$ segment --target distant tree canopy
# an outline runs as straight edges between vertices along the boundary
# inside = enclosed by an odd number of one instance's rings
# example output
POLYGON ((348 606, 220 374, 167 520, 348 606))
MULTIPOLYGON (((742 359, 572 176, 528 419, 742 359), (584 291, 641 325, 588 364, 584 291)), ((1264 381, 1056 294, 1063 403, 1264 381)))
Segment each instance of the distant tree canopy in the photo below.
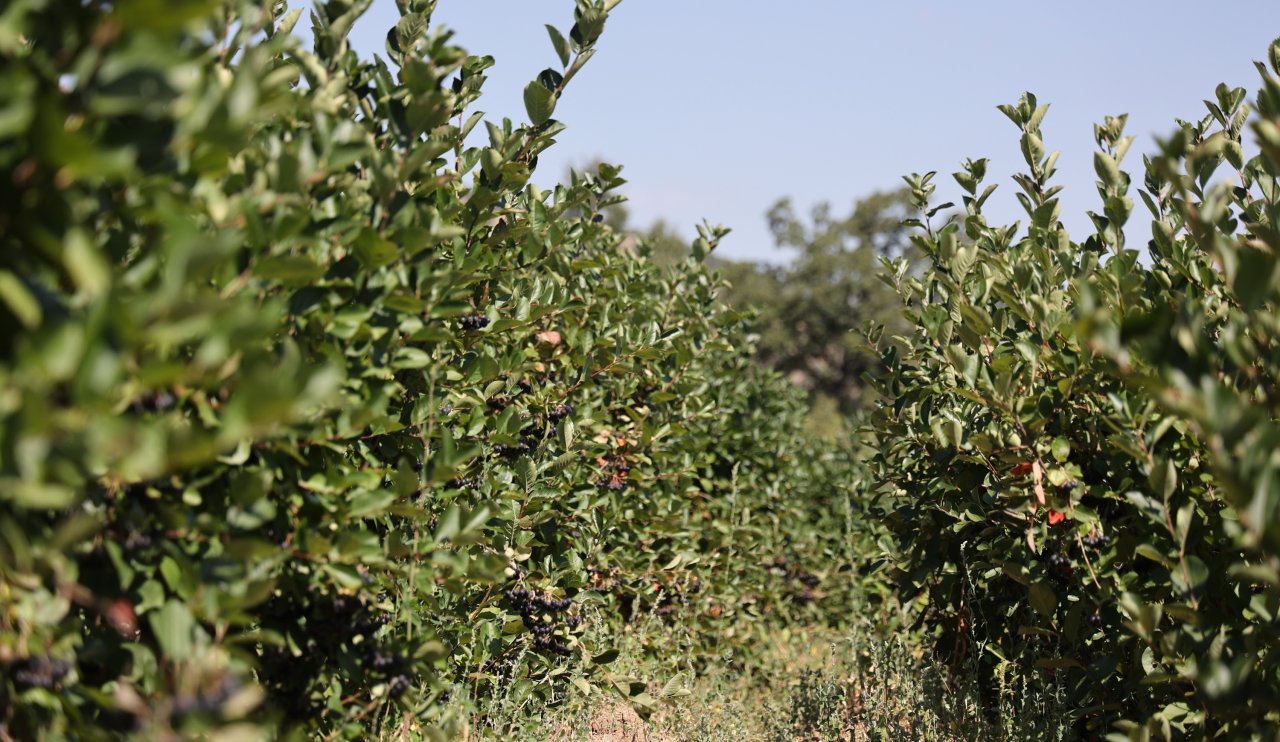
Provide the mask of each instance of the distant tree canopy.
MULTIPOLYGON (((797 215, 789 199, 779 200, 766 215, 777 247, 796 251, 790 263, 776 266, 744 261, 722 261, 717 264, 731 285, 722 295, 733 308, 758 310, 756 328, 761 337, 758 349, 759 361, 784 373, 796 385, 808 391, 815 411, 855 413, 869 400, 861 377, 875 367, 875 358, 864 350, 861 329, 869 323, 885 326, 890 335, 902 325, 898 301, 892 289, 877 278, 881 257, 911 257, 912 248, 901 223, 908 215, 909 195, 905 190, 877 192, 857 201, 847 216, 834 216, 828 202, 814 206, 807 220, 797 215)), ((659 222, 646 235, 655 260, 670 260, 676 243, 666 226, 659 222)))

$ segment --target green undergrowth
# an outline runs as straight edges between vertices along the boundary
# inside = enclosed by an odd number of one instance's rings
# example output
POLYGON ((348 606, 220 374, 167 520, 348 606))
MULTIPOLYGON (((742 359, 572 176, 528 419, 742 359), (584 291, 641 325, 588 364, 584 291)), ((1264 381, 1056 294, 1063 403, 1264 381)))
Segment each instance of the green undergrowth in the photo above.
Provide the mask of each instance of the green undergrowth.
POLYGON ((898 628, 900 616, 875 618, 875 612, 859 605, 854 624, 841 628, 796 625, 765 630, 743 642, 738 652, 730 652, 699 669, 694 659, 698 640, 686 627, 650 616, 612 636, 621 652, 613 671, 645 686, 661 703, 655 711, 629 706, 621 694, 570 690, 552 707, 525 704, 504 691, 479 701, 465 737, 472 739, 588 740, 646 740, 650 742, 713 742, 735 740, 1072 740, 1061 697, 1042 688, 1032 689, 1011 674, 989 693, 978 693, 978 675, 969 668, 951 668, 927 655, 920 637, 898 628))

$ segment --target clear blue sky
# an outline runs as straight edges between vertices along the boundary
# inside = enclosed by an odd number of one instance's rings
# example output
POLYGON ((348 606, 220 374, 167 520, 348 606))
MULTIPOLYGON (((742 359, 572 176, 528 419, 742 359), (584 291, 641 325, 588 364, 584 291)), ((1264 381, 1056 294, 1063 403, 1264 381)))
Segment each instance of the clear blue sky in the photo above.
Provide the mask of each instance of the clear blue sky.
MULTIPOLYGON (((688 235, 703 217, 734 228, 722 249, 726 257, 779 260, 765 225, 764 212, 778 197, 789 196, 803 212, 818 201, 831 201, 841 214, 858 196, 897 185, 905 172, 939 170, 939 195, 958 202, 958 189, 949 176, 966 156, 992 159, 989 181, 1001 183, 988 209, 994 218, 1019 218, 1010 177, 1021 161, 1015 127, 994 108, 1029 89, 1052 106, 1044 127, 1048 149, 1062 149, 1057 182, 1064 185, 1064 220, 1074 231, 1086 228, 1085 209, 1095 208, 1092 125, 1108 114, 1130 113, 1128 132, 1139 137, 1125 162, 1137 181, 1142 152, 1152 148, 1153 135, 1171 132, 1174 117, 1199 118, 1218 81, 1254 89, 1258 77, 1251 60, 1264 58, 1270 40, 1280 35, 1280 2, 1183 2, 857 2, 853 0, 624 0, 611 16, 596 56, 570 87, 555 116, 569 127, 540 162, 538 182, 554 182, 571 166, 598 157, 624 165, 633 223, 665 218, 688 235)), ((480 108, 499 117, 525 118, 520 91, 542 68, 559 64, 542 25, 549 22, 567 32, 572 23, 572 0, 440 0, 434 21, 456 30, 456 41, 470 51, 496 57, 480 108)), ((363 54, 381 52, 386 29, 398 18, 393 0, 380 0, 355 29, 352 42, 363 54)))

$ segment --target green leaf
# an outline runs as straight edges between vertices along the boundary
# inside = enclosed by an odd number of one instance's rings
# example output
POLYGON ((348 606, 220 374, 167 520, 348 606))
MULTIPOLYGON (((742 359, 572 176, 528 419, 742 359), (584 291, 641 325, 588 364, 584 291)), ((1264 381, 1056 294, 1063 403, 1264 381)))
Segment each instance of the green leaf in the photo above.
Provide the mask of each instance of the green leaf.
POLYGON ((64 248, 63 263, 68 273, 72 276, 80 290, 87 296, 95 297, 106 291, 112 280, 109 268, 101 252, 91 244, 89 236, 83 229, 71 229, 67 234, 64 248))
POLYGON ((550 118, 555 108, 555 98, 554 93, 536 80, 527 85, 524 90, 524 101, 527 113, 532 123, 537 126, 545 124, 550 118))
POLYGON ((15 275, 8 271, 0 270, 0 299, 26 328, 32 329, 40 325, 43 314, 42 310, 37 300, 22 282, 15 275))
POLYGON ((1097 150, 1094 154, 1094 159, 1095 171, 1104 184, 1111 188, 1118 188, 1121 184, 1121 175, 1116 161, 1107 153, 1097 150))
POLYGON ((1171 570, 1173 584, 1180 590, 1188 592, 1195 592, 1200 590, 1208 580, 1209 574, 1209 568, 1203 560, 1194 555, 1187 555, 1181 564, 1174 566, 1171 570))
POLYGON ((172 600, 167 602, 158 610, 151 613, 149 620, 157 641, 166 658, 171 661, 180 662, 190 658, 193 646, 193 633, 195 621, 186 605, 172 600))
POLYGON ((64 508, 76 501, 79 494, 75 489, 61 484, 9 479, 0 479, 0 499, 9 499, 20 508, 54 510, 64 508))
POLYGON ((1146 558, 1161 564, 1167 568, 1172 568, 1172 562, 1161 552, 1149 543, 1140 543, 1135 548, 1135 553, 1146 558))
POLYGON ((138 594, 142 599, 134 608, 137 615, 142 615, 153 609, 163 606, 165 602, 165 591, 158 580, 146 580, 138 589, 138 594))
POLYGON ((1036 611, 1047 618, 1052 618, 1058 603, 1058 598, 1052 589, 1043 582, 1034 582, 1029 585, 1029 590, 1032 606, 1036 611))
POLYGON ((1176 490, 1178 481, 1178 476, 1173 461, 1166 459, 1157 459, 1153 465, 1149 477, 1149 482, 1154 492, 1167 502, 1176 490))
POLYGON ((324 275, 324 269, 310 258, 300 255, 283 255, 266 257, 258 261, 254 267, 254 274, 262 278, 276 280, 288 286, 299 286, 313 283, 324 275))
POLYGON ((368 269, 376 269, 392 263, 398 257, 399 251, 395 245, 371 228, 364 228, 354 242, 354 253, 363 266, 368 269))
POLYGON ((397 494, 394 490, 377 490, 360 492, 352 500, 349 507, 349 515, 354 518, 365 517, 381 513, 396 500, 397 494))
POLYGON ((364 583, 358 571, 353 566, 342 564, 334 564, 330 563, 323 566, 324 571, 331 577, 338 586, 345 589, 354 591, 359 590, 363 587, 364 583))
POLYGON ((547 23, 546 29, 557 54, 563 66, 567 67, 570 61, 571 51, 568 40, 562 35, 560 31, 547 23))
POLYGON ((443 543, 451 539, 461 531, 462 524, 461 517, 461 510, 455 505, 451 505, 439 519, 434 536, 434 543, 439 544, 443 543))
POLYGON ((686 686, 685 679, 683 673, 678 673, 665 683, 659 694, 659 698, 664 700, 689 696, 691 692, 686 686))

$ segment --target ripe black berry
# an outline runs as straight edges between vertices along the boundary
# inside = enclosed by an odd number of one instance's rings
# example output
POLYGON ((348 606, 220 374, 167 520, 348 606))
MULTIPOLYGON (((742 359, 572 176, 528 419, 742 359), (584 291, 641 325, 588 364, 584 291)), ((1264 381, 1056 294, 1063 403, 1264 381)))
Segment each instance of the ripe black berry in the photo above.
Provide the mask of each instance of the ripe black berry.
POLYGON ((15 684, 19 688, 33 688, 54 689, 71 670, 71 664, 64 660, 46 657, 36 657, 21 660, 14 665, 12 671, 12 677, 15 684))
POLYGON ((562 655, 570 654, 569 646, 556 637, 562 628, 570 632, 578 628, 583 621, 579 615, 558 616, 569 611, 574 602, 569 598, 557 598, 552 595, 513 585, 505 591, 505 596, 520 615, 527 629, 534 637, 534 647, 539 650, 562 655))
POLYGON ((130 410, 135 413, 163 412, 173 407, 177 399, 167 391, 163 391, 144 395, 130 402, 130 410))
POLYGON ((573 404, 565 403, 554 406, 548 414, 551 420, 557 421, 573 415, 574 409, 573 404))
POLYGON ((527 443, 523 442, 514 446, 502 444, 496 444, 492 447, 494 452, 505 458, 514 459, 522 455, 529 453, 531 446, 527 443))
POLYGON ((462 328, 466 330, 477 330, 485 327, 491 322, 487 316, 480 314, 476 314, 463 317, 459 319, 459 323, 462 328))
POLYGON ((448 481, 445 485, 446 489, 473 489, 479 485, 479 478, 471 476, 464 476, 462 477, 456 477, 448 481))
POLYGON ((129 552, 133 552, 149 548, 153 545, 153 539, 150 533, 133 531, 127 536, 123 545, 125 550, 129 552))
POLYGON ((388 684, 388 695, 392 698, 397 698, 405 693, 410 688, 410 679, 406 676, 402 674, 391 678, 388 684))
POLYGON ((1108 535, 1097 533, 1091 533, 1082 538, 1082 542, 1086 547, 1095 548, 1105 548, 1109 543, 1110 539, 1108 535))

